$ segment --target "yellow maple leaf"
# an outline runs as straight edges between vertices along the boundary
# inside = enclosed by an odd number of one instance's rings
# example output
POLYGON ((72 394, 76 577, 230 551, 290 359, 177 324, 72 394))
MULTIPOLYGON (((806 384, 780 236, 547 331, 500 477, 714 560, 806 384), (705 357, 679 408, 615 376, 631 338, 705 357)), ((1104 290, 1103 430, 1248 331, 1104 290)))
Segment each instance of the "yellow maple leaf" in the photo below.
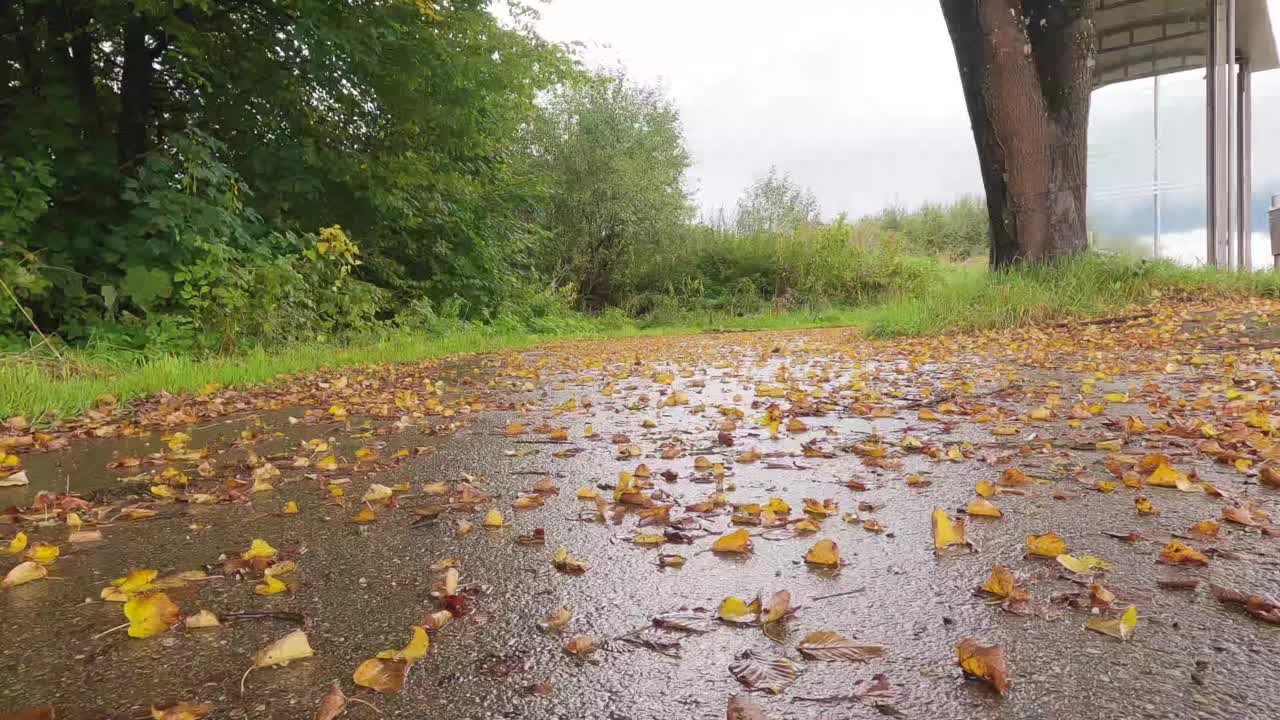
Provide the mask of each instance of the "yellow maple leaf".
POLYGON ((744 554, 751 552, 752 546, 748 532, 744 529, 740 529, 722 536, 712 543, 712 549, 714 552, 744 554))
POLYGON ((150 637, 163 632, 178 621, 179 609, 163 591, 136 594, 124 603, 123 611, 129 622, 128 633, 130 637, 141 638, 150 637))

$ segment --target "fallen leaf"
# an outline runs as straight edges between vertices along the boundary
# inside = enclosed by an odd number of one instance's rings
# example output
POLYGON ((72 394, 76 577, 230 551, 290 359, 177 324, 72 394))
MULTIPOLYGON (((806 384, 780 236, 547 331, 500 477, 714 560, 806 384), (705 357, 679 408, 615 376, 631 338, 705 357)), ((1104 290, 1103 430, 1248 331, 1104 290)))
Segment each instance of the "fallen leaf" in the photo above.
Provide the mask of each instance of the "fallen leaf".
POLYGON ((564 627, 571 619, 573 615, 563 606, 557 609, 553 614, 538 621, 537 625, 541 631, 549 633, 558 631, 564 627))
POLYGON ((281 592, 285 592, 288 589, 286 584, 272 575, 264 575, 264 582, 255 586, 254 593, 261 595, 273 595, 281 592))
POLYGON ((564 652, 574 656, 585 656, 595 651, 597 648, 595 641, 592 637, 583 635, 572 637, 563 647, 564 652))
POLYGON ((203 609, 186 618, 184 622, 185 626, 189 629, 200 629, 220 626, 221 622, 215 613, 207 609, 203 609))
POLYGON ((1207 558, 1202 554, 1175 540, 1170 540, 1161 550, 1158 561, 1163 563, 1170 564, 1198 565, 1203 566, 1208 564, 1207 558))
POLYGON ((500 512, 495 509, 491 509, 486 514, 482 523, 483 527, 490 529, 502 528, 506 524, 500 512))
POLYGON ((254 667, 259 668, 281 665, 286 665, 292 661, 312 657, 314 653, 309 643, 306 633, 301 629, 293 631, 258 651, 254 657, 254 667))
POLYGON ((163 632, 178 622, 179 609, 163 591, 136 594, 125 603, 123 609, 125 616, 129 620, 128 635, 135 638, 147 638, 163 632))
POLYGON ((1054 558, 1065 553, 1066 549, 1065 543, 1061 537, 1052 531, 1039 535, 1030 535, 1026 537, 1026 545, 1027 553, 1032 556, 1054 558))
POLYGON ((714 552, 742 554, 751 553, 752 545, 748 532, 744 529, 740 529, 723 536, 714 541, 711 548, 714 552))
POLYGON ((1130 605, 1118 619, 1105 619, 1100 616, 1094 616, 1089 619, 1086 625, 1087 629, 1114 637, 1126 642, 1132 635, 1136 626, 1138 618, 1136 606, 1130 605))
POLYGON ((761 689, 774 694, 780 693, 795 680, 805 667, 802 663, 779 656, 746 649, 730 666, 729 670, 738 681, 750 689, 761 689))
POLYGON ((347 699, 338 682, 334 681, 330 689, 322 699, 313 720, 336 720, 345 710, 347 703, 347 699))
POLYGON ((242 560, 251 560, 257 558, 270 558, 275 556, 276 550, 264 540, 260 539, 254 539, 251 543, 250 549, 241 554, 242 560))
POLYGON ((972 549, 972 545, 965 539, 965 527, 963 519, 952 520, 945 512, 938 507, 934 507, 931 516, 931 524, 935 553, 950 546, 964 546, 972 549))
POLYGON ((808 633, 798 645, 799 652, 808 658, 821 661, 841 661, 852 662, 863 661, 883 654, 885 648, 875 645, 857 644, 835 632, 826 631, 808 633))
POLYGON ((208 716, 213 709, 212 704, 194 704, 182 702, 163 708, 151 708, 151 715, 154 720, 199 720, 208 716))
POLYGON ((30 546, 24 556, 26 559, 45 565, 49 565, 60 555, 60 551, 57 546, 41 542, 37 542, 30 546))
POLYGON ((728 701, 726 709, 726 720, 767 720, 765 714, 748 696, 731 695, 728 701))
POLYGON ((47 577, 48 573, 47 567, 33 561, 25 561, 14 567, 8 572, 0 583, 0 587, 13 587, 47 577))
POLYGON ((742 624, 754 622, 758 619, 760 608, 759 600, 755 599, 749 604, 734 596, 730 596, 721 601, 717 614, 720 619, 731 623, 742 624))
POLYGON ((1002 512, 990 501, 985 498, 979 497, 969 502, 966 508, 966 513, 970 515, 986 516, 999 518, 1002 517, 1002 512))
POLYGON ((817 542, 805 553, 804 560, 807 564, 825 567, 839 567, 841 563, 837 544, 833 541, 824 539, 817 542))
POLYGON ((23 552, 28 546, 28 536, 23 532, 19 531, 8 543, 3 552, 10 554, 18 554, 23 552))
POLYGON ((358 686, 365 687, 383 694, 397 694, 402 690, 408 670, 412 663, 402 659, 390 659, 374 657, 363 661, 353 673, 353 682, 358 686))
POLYGON ((570 554, 566 547, 560 547, 554 553, 552 559, 553 566, 558 570, 567 574, 578 575, 585 573, 587 569, 587 565, 570 554))
POLYGON ((790 611, 790 592, 783 590, 773 594, 765 605, 760 620, 764 624, 775 622, 783 618, 790 611))
POLYGON ((960 667, 967 675, 984 680, 992 685, 1001 696, 1005 695, 1009 688, 1008 671, 1003 647, 998 645, 983 645, 970 638, 965 638, 956 646, 956 653, 960 667))
POLYGON ((1008 597, 1014 592, 1016 585, 1015 580, 1011 572, 1002 565, 994 564, 991 569, 990 575, 978 589, 999 597, 1008 597))

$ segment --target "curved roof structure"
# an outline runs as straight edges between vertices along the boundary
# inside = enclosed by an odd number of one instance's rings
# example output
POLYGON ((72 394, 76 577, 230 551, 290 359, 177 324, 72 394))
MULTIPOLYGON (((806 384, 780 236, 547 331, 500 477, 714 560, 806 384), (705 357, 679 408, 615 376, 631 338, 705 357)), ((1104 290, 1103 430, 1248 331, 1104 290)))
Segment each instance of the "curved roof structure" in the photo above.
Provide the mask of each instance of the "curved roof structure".
MULTIPOLYGON (((1094 21, 1099 47, 1094 75, 1096 86, 1206 67, 1209 40, 1211 0, 1093 0, 1095 7, 1094 21)), ((1237 55, 1247 58, 1250 73, 1280 68, 1275 32, 1271 24, 1266 0, 1235 0, 1237 23, 1237 55)))

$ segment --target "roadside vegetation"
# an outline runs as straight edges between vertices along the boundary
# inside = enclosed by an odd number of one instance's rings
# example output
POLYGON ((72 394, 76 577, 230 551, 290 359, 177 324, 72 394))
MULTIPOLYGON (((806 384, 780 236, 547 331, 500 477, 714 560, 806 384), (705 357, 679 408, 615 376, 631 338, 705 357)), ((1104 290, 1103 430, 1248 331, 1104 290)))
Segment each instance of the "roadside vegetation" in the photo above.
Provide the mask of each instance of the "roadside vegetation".
POLYGON ((158 391, 194 392, 209 384, 248 386, 287 372, 522 346, 552 338, 729 329, 856 325, 875 337, 987 328, 1110 312, 1167 291, 1275 292, 1273 276, 1231 276, 1093 255, 1058 265, 989 274, 987 208, 977 197, 914 208, 892 208, 868 217, 825 216, 812 192, 776 167, 765 169, 732 206, 698 218, 686 176, 691 162, 676 109, 661 89, 634 82, 623 69, 588 69, 566 48, 538 37, 530 10, 517 4, 499 21, 482 0, 370 4, 356 22, 324 0, 287 3, 145 4, 82 2, 77 13, 61 14, 22 4, 3 19, 0 53, 0 246, 0 415, 48 419, 83 410, 105 393, 123 401, 158 391))

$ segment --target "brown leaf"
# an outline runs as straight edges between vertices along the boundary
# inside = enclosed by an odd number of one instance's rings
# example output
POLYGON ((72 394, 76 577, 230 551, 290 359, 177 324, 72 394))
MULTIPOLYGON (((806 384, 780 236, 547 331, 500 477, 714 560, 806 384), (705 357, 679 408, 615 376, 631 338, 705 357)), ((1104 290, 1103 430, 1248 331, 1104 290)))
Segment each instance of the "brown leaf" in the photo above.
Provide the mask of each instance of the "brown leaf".
POLYGON ((313 720, 334 720, 340 716, 345 709, 347 703, 347 699, 338 682, 334 681, 331 688, 323 697, 313 720))
POLYGON ((762 689, 774 694, 778 694, 795 681, 799 674, 804 668, 804 664, 779 656, 746 649, 730 666, 729 670, 737 680, 745 686, 752 689, 762 689))
POLYGON ((412 663, 407 660, 374 657, 366 660, 356 669, 353 675, 353 680, 356 685, 368 688, 383 694, 395 694, 400 692, 403 688, 407 672, 412 663))
POLYGON ((982 645, 970 638, 966 638, 957 645, 956 650, 959 665, 966 674, 983 680, 989 683, 1003 696, 1008 692, 1009 684, 1007 666, 1003 647, 998 645, 982 645))
POLYGON ((734 695, 729 698, 726 710, 726 720, 766 720, 765 714, 753 700, 744 695, 734 695))
POLYGON ((836 661, 857 662, 883 654, 884 648, 876 645, 859 645, 835 632, 827 631, 807 633, 797 648, 806 658, 822 661, 836 661))

